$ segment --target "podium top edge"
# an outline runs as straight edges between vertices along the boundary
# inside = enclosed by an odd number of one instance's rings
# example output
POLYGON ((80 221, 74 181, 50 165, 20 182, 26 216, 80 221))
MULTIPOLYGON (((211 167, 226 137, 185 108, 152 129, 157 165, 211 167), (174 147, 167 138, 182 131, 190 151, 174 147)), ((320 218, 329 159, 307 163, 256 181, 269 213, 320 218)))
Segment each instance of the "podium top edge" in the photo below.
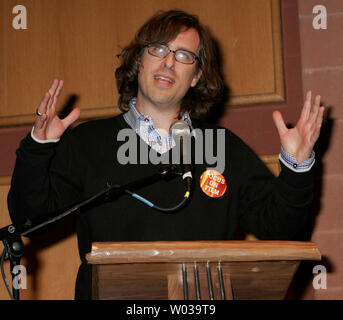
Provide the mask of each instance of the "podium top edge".
POLYGON ((209 261, 234 262, 247 261, 275 261, 292 260, 296 261, 307 260, 321 260, 321 254, 315 243, 311 242, 289 241, 146 241, 144 242, 94 242, 92 245, 92 251, 85 256, 89 264, 95 264, 134 263, 182 262, 209 261))

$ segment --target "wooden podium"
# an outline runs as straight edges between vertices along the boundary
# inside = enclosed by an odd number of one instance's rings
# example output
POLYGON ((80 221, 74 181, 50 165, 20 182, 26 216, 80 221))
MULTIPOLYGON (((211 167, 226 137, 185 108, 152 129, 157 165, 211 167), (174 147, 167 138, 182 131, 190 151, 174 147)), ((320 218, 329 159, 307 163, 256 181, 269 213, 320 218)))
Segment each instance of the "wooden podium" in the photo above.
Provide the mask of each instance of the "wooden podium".
POLYGON ((302 260, 321 260, 321 255, 315 244, 311 242, 279 241, 182 241, 170 242, 103 242, 93 243, 92 250, 86 257, 88 262, 93 265, 93 299, 114 299, 151 300, 160 299, 181 300, 185 299, 194 300, 269 299, 283 299, 298 266, 302 260))

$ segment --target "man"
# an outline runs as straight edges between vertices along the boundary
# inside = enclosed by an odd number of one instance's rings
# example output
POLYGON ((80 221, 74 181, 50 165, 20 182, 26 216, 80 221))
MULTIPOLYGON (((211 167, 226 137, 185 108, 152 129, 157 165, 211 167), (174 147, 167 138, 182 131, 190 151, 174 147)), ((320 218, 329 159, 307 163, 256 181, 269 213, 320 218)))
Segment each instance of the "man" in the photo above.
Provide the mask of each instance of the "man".
MULTIPOLYGON (((143 144, 148 145, 149 151, 158 154, 170 153, 174 144, 168 132, 171 124, 181 118, 194 130, 202 131, 219 129, 193 117, 206 112, 220 100, 223 86, 213 42, 207 29, 201 25, 196 17, 182 11, 173 10, 156 14, 142 26, 135 39, 121 54, 122 63, 116 72, 117 84, 120 95, 119 106, 124 113, 114 118, 83 123, 63 136, 64 131, 79 117, 80 111, 77 107, 63 120, 58 118, 55 111, 58 98, 63 86, 63 81, 55 80, 37 110, 37 119, 30 134, 22 141, 17 153, 17 159, 8 200, 9 211, 13 222, 19 224, 67 207, 90 196, 103 189, 109 180, 114 184, 122 184, 156 173, 157 167, 151 163, 121 165, 118 159, 118 150, 124 143, 117 138, 122 129, 134 129, 140 142, 137 146, 137 154, 143 144)), ((225 166, 222 173, 208 172, 208 163, 196 163, 193 168, 193 184, 192 195, 187 205, 172 214, 163 214, 126 195, 83 211, 78 217, 77 226, 79 248, 82 264, 79 270, 76 287, 76 299, 91 299, 91 269, 85 260, 85 254, 91 250, 91 243, 95 241, 217 240, 233 240, 237 224, 242 225, 262 239, 293 239, 307 221, 312 195, 314 155, 312 149, 319 135, 324 108, 320 106, 320 97, 316 96, 312 105, 312 95, 309 91, 297 126, 287 129, 279 111, 272 114, 280 136, 282 173, 275 179, 252 151, 234 134, 225 128, 225 141, 213 139, 214 148, 225 150, 225 166), (203 176, 215 176, 211 184, 221 183, 223 187, 214 195, 209 194, 203 176)), ((173 207, 183 197, 184 187, 182 179, 177 178, 169 181, 162 181, 139 189, 140 195, 165 207, 173 207)))

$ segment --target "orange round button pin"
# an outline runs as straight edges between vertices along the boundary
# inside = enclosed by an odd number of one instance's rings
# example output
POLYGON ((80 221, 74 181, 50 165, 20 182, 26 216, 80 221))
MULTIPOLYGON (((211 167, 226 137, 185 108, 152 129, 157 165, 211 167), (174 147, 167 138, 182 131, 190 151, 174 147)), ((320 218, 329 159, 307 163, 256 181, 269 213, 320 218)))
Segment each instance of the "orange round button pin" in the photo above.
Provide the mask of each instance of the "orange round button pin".
POLYGON ((200 178, 200 186, 203 192, 207 195, 213 198, 217 198, 223 196, 225 193, 227 188, 227 184, 225 179, 224 176, 217 171, 215 170, 207 170, 202 173, 202 174, 200 178))

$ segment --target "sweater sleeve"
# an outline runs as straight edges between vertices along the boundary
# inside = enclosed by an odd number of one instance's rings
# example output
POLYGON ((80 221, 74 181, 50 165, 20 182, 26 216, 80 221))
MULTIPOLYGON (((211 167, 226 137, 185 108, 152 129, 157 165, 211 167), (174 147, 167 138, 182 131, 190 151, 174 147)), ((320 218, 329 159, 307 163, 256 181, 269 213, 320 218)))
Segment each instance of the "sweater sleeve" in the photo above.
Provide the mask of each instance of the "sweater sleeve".
POLYGON ((232 162, 238 164, 236 169, 239 173, 240 178, 239 187, 239 219, 240 223, 247 231, 252 233, 262 240, 295 240, 306 224, 309 218, 313 194, 313 186, 314 168, 307 172, 298 173, 291 170, 281 163, 281 173, 277 178, 273 176, 263 163, 250 148, 240 141, 236 141, 239 152, 233 157, 240 157, 232 162))
POLYGON ((65 134, 60 142, 41 144, 34 141, 29 133, 21 142, 18 151, 14 171, 12 176, 11 187, 8 196, 8 207, 11 219, 14 224, 21 224, 28 220, 33 220, 44 216, 53 215, 57 210, 65 208, 75 203, 80 197, 81 187, 77 177, 75 163, 75 155, 76 151, 69 134, 65 134))

